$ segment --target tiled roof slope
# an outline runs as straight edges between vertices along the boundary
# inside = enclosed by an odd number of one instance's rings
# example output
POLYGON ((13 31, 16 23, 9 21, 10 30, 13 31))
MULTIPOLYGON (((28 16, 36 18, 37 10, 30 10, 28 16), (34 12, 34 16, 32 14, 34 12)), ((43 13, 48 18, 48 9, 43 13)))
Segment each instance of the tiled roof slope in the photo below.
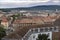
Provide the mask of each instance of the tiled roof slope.
POLYGON ((10 38, 11 39, 16 38, 20 38, 24 36, 28 31, 28 30, 32 28, 36 28, 47 27, 52 27, 54 25, 49 24, 46 24, 42 25, 37 25, 26 27, 28 26, 24 27, 23 27, 19 29, 19 28, 14 32, 6 36, 5 38, 10 38))

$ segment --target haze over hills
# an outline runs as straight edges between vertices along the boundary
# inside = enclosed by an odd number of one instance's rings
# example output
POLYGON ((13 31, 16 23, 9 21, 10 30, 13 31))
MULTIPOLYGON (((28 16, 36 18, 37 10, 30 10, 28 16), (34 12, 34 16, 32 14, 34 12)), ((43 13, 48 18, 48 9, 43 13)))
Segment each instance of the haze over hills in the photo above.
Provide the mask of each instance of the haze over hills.
POLYGON ((60 10, 60 5, 39 5, 41 6, 37 6, 29 7, 23 7, 11 8, 1 8, 0 10, 5 11, 17 10, 56 10, 56 9, 60 10))

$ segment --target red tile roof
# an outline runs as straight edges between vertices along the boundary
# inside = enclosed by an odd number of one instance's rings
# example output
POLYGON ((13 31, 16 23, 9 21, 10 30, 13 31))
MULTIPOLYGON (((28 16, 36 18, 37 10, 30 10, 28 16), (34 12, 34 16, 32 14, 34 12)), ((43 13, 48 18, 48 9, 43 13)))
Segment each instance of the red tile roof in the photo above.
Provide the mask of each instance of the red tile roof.
POLYGON ((57 18, 53 16, 44 17, 41 17, 37 16, 39 17, 32 17, 32 19, 27 18, 19 20, 15 20, 14 23, 33 23, 44 22, 54 22, 52 20, 57 18))
POLYGON ((7 18, 6 17, 2 17, 2 22, 8 22, 7 18))

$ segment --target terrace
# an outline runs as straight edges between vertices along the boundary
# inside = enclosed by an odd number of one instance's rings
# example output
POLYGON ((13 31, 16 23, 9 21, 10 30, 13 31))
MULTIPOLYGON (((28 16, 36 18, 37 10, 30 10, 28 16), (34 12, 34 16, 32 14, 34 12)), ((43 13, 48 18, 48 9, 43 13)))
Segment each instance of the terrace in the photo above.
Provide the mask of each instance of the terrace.
POLYGON ((59 32, 59 28, 57 27, 44 27, 42 28, 33 28, 28 31, 22 39, 23 40, 36 40, 38 34, 49 34, 49 36, 50 40, 52 40, 52 32, 59 32), (34 38, 32 37, 35 36, 34 38))

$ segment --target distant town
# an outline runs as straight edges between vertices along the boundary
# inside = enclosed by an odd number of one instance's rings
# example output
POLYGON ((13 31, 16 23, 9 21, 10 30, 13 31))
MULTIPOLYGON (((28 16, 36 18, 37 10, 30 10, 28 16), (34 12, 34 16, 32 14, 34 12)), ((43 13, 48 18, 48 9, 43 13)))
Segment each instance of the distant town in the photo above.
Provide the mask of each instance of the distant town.
MULTIPOLYGON (((30 11, 22 10, 18 11, 16 10, 12 10, 9 12, 4 12, 0 10, 0 26, 4 28, 6 33, 6 35, 0 40, 38 40, 39 38, 38 37, 39 33, 41 35, 43 35, 41 34, 46 35, 44 34, 49 35, 47 39, 45 40, 59 40, 60 38, 60 10, 55 9, 57 10, 54 11, 50 10, 45 10, 41 11, 43 10, 39 11, 41 10, 37 11, 30 11)), ((42 40, 44 40, 43 38, 42 40)))

